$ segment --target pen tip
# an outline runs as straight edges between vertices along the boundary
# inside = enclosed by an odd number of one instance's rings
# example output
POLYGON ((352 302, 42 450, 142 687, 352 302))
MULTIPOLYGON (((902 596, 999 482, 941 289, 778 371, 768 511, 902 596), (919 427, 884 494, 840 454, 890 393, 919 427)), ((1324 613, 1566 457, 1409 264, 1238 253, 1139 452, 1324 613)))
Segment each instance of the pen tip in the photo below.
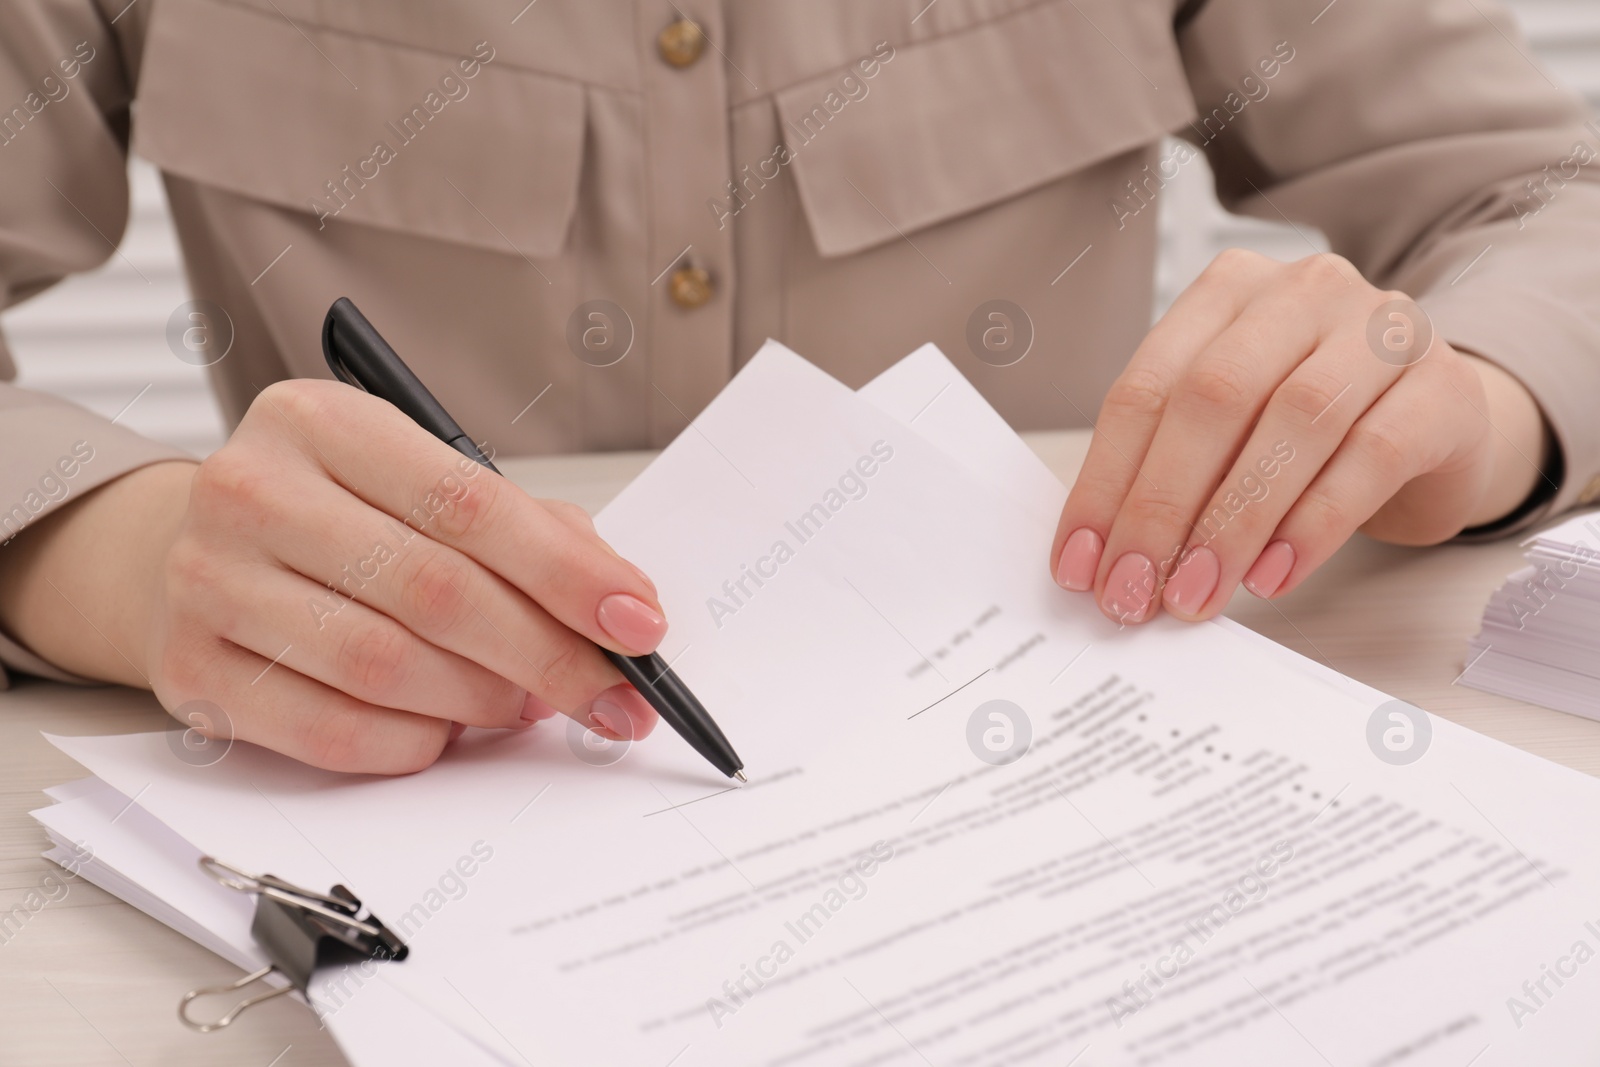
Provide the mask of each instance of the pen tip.
POLYGON ((741 769, 734 772, 734 777, 738 779, 739 782, 743 783, 747 783, 748 779, 741 769))

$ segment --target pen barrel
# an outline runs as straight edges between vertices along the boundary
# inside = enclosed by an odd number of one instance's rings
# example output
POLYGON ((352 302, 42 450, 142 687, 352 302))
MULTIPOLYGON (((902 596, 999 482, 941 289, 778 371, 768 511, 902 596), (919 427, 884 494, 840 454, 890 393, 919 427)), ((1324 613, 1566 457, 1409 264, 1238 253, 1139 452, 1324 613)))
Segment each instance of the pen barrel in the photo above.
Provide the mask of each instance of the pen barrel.
POLYGON ((464 432, 458 436, 447 441, 449 445, 465 456, 491 471, 500 474, 499 470, 468 435, 464 432))
POLYGON ((744 766, 722 731, 691 691, 657 654, 633 658, 602 647, 604 655, 640 693, 670 727, 723 774, 731 777, 744 766))

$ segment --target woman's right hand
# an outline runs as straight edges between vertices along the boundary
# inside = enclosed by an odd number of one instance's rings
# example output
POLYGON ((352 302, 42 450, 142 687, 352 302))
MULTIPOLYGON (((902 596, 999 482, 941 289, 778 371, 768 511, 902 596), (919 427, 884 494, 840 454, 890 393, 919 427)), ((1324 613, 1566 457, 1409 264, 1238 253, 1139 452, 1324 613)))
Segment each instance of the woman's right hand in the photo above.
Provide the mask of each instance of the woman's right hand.
POLYGON ((163 484, 187 489, 181 521, 144 551, 121 562, 123 590, 136 590, 120 616, 128 627, 125 658, 143 659, 146 682, 169 711, 201 699, 221 708, 233 737, 260 744, 316 766, 349 772, 406 773, 432 764, 453 735, 453 724, 515 729, 562 712, 610 739, 640 739, 653 729, 657 715, 593 644, 636 656, 655 650, 667 627, 649 578, 606 546, 581 508, 558 501, 539 501, 425 433, 391 405, 345 385, 298 379, 262 391, 226 445, 181 479, 164 472, 163 484))

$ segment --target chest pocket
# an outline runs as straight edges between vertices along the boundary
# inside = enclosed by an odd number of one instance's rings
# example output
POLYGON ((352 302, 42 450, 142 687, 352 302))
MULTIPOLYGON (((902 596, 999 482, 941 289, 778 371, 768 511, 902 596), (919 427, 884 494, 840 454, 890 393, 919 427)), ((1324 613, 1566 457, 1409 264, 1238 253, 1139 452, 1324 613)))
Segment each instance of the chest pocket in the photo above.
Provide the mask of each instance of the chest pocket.
POLYGON ((480 246, 509 254, 549 257, 560 252, 575 207, 584 138, 585 100, 581 85, 514 67, 489 44, 434 50, 324 28, 218 0, 161 0, 151 15, 141 66, 132 147, 165 172, 319 217, 324 227, 336 219, 480 246))
POLYGON ((1170 26, 1171 4, 1165 0, 1049 0, 974 27, 920 42, 879 49, 867 67, 857 65, 787 88, 775 100, 801 201, 818 249, 825 257, 850 254, 985 207, 1159 139, 1194 116, 1195 108, 1170 26))

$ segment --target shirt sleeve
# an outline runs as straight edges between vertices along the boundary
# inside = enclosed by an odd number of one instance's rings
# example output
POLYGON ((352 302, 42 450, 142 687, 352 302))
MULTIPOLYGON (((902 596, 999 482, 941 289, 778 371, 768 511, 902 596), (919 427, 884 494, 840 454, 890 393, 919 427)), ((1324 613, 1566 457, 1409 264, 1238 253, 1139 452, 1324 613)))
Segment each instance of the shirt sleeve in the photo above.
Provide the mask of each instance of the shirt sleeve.
POLYGON ((1315 227, 1376 286, 1406 291, 1426 311, 1439 338, 1500 365, 1520 380, 1540 404, 1558 446, 1528 507, 1469 536, 1504 536, 1600 494, 1600 309, 1600 159, 1600 130, 1579 95, 1557 84, 1538 62, 1508 12, 1492 0, 1409 0, 1403 3, 1284 3, 1279 0, 1201 0, 1180 12, 1177 32, 1199 116, 1181 135, 1205 148, 1224 207, 1242 214, 1315 227))
MULTIPOLYGON (((10 307, 75 272, 91 269, 111 256, 127 222, 129 192, 125 167, 131 83, 117 41, 139 15, 131 14, 113 26, 115 14, 88 0, 8 0, 0 6, 0 191, 0 308, 10 307)), ((181 451, 149 440, 65 400, 12 385, 16 368, 0 335, 0 491, 0 549, 45 514, 122 475, 150 463, 187 457, 181 451)), ((0 687, 8 684, 6 669, 79 682, 0 633, 0 687)))

